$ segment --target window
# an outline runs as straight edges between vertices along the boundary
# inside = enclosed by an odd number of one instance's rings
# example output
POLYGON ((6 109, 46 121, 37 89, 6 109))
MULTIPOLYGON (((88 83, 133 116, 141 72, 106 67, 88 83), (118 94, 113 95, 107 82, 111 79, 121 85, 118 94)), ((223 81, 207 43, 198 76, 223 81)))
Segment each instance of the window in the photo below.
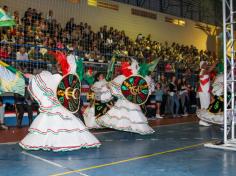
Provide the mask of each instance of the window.
POLYGON ((176 19, 168 17, 165 17, 165 22, 167 22, 177 25, 181 26, 185 26, 186 23, 187 22, 181 19, 176 19))

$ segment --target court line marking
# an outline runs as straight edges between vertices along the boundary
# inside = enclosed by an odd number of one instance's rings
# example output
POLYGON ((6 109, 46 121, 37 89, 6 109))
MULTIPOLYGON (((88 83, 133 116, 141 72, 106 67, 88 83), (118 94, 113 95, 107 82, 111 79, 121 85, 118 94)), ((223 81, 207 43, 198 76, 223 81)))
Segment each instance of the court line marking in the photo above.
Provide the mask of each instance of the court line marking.
POLYGON ((205 144, 214 141, 206 141, 208 142, 200 143, 196 144, 182 147, 173 149, 160 152, 157 152, 152 154, 144 155, 136 157, 130 158, 123 160, 107 163, 99 165, 96 165, 85 168, 80 169, 72 171, 65 172, 51 175, 49 176, 62 176, 74 173, 79 173, 79 172, 91 170, 105 167, 110 166, 117 165, 122 163, 126 163, 132 161, 143 159, 144 159, 160 155, 169 154, 167 153, 172 153, 188 149, 199 147, 205 144))
MULTIPOLYGON (((31 154, 25 151, 20 152, 25 155, 29 156, 33 158, 44 162, 49 164, 60 168, 67 169, 67 170, 69 169, 65 167, 60 164, 59 164, 55 162, 53 162, 49 160, 43 158, 33 154, 31 154)), ((90 176, 81 172, 75 172, 83 176, 90 176)))
POLYGON ((53 162, 49 160, 43 158, 35 155, 33 154, 31 154, 25 151, 20 152, 23 154, 31 157, 42 161, 44 162, 52 165, 60 168, 65 168, 63 166, 55 162, 53 162))
POLYGON ((11 145, 19 143, 20 142, 8 142, 4 143, 0 143, 0 145, 11 145))
POLYGON ((112 133, 116 132, 115 129, 114 131, 110 131, 100 132, 93 132, 91 133, 95 135, 102 134, 112 133))

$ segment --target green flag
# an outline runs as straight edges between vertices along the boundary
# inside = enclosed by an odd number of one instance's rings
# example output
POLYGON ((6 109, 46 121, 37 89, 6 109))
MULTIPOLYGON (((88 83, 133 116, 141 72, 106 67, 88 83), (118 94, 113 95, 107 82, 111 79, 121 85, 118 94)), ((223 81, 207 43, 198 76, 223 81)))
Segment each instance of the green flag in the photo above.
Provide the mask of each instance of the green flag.
POLYGON ((154 60, 148 64, 149 68, 149 71, 152 72, 154 71, 158 63, 159 63, 159 59, 158 58, 154 60))
POLYGON ((7 15, 3 9, 1 7, 0 10, 0 27, 14 26, 15 24, 15 22, 13 18, 7 15))
POLYGON ((113 56, 108 66, 106 78, 107 81, 109 81, 113 78, 112 77, 114 70, 116 58, 113 56))
POLYGON ((82 59, 80 58, 81 59, 77 59, 75 60, 76 64, 76 72, 80 79, 81 82, 83 80, 84 68, 82 59))
POLYGON ((141 76, 145 77, 146 76, 155 70, 156 67, 159 62, 159 59, 156 59, 151 62, 147 64, 148 63, 145 63, 141 64, 139 69, 138 72, 141 76))
POLYGON ((25 92, 25 79, 22 73, 16 70, 14 67, 10 66, 4 62, 0 61, 0 95, 3 93, 8 92, 17 93, 23 96, 24 96, 25 92))

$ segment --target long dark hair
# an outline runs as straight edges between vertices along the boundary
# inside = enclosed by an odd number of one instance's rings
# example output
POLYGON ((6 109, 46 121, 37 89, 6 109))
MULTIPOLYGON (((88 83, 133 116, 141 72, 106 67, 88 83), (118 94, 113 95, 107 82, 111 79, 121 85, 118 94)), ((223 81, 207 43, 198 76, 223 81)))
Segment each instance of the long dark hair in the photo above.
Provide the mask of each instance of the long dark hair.
POLYGON ((99 81, 99 76, 104 74, 101 72, 97 72, 95 75, 95 81, 99 81))

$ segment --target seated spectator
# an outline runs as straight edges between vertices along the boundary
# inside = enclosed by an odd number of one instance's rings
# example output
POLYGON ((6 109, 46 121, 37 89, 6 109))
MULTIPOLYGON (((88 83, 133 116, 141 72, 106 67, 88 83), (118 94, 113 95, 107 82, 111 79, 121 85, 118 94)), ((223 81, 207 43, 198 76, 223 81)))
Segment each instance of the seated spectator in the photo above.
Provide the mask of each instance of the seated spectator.
POLYGON ((3 33, 3 40, 1 41, 11 43, 15 43, 16 39, 15 41, 15 36, 13 34, 13 30, 9 29, 7 30, 5 30, 7 31, 3 33))
POLYGON ((29 52, 29 59, 32 60, 37 60, 35 61, 40 60, 44 57, 43 56, 41 52, 40 54, 40 48, 38 47, 34 47, 36 48, 32 48, 29 52))
POLYGON ((17 53, 16 56, 16 60, 22 60, 23 61, 28 60, 28 53, 26 53, 26 49, 23 47, 21 47, 17 53))
POLYGON ((8 53, 7 48, 4 44, 1 48, 0 46, 0 59, 5 59, 9 58, 9 54, 8 53))
POLYGON ((45 53, 44 53, 41 59, 41 60, 49 62, 54 64, 56 61, 54 57, 50 54, 49 55, 48 51, 45 53))

